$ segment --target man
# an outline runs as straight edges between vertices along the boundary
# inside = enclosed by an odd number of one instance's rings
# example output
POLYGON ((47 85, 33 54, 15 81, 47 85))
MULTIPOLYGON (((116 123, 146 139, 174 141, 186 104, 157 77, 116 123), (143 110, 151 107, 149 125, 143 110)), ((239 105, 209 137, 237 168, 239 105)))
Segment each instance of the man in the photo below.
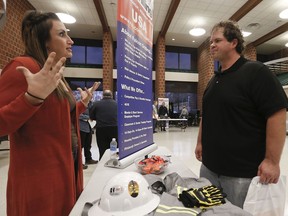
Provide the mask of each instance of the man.
MULTIPOLYGON (((85 164, 83 164, 83 169, 87 169, 89 164, 97 164, 98 162, 97 160, 93 160, 92 157, 91 151, 92 137, 92 131, 89 121, 88 123, 89 117, 89 112, 88 108, 79 116, 80 133, 82 148, 84 148, 85 164)), ((89 108, 90 103, 89 102, 88 106, 89 108)))
POLYGON ((221 66, 219 71, 212 77, 203 95, 203 111, 202 120, 200 124, 198 138, 195 153, 197 159, 202 162, 199 176, 208 178, 213 184, 223 189, 226 194, 228 199, 234 204, 242 208, 251 180, 254 176, 260 176, 260 182, 265 184, 276 183, 278 182, 280 171, 279 163, 285 139, 285 126, 287 102, 287 98, 283 89, 277 79, 269 70, 266 66, 259 62, 246 60, 242 55, 244 47, 244 42, 243 37, 236 23, 229 21, 219 23, 213 27, 210 42, 210 50, 214 60, 218 60, 221 66))
MULTIPOLYGON (((159 114, 160 119, 163 119, 168 117, 168 110, 166 106, 165 107, 165 102, 163 102, 159 108, 158 114, 159 114)), ((166 121, 161 121, 160 123, 161 131, 166 131, 165 126, 166 128, 166 121)))
MULTIPOLYGON (((187 106, 183 106, 183 107, 179 116, 180 119, 188 119, 189 113, 186 107, 187 106)), ((187 121, 183 121, 182 123, 181 121, 181 127, 182 129, 186 129, 187 125, 188 125, 187 121)))
POLYGON ((112 93, 110 90, 106 90, 103 92, 103 96, 102 100, 94 102, 89 112, 90 119, 95 120, 96 120, 96 139, 99 150, 99 160, 101 159, 106 150, 110 148, 110 143, 112 139, 112 138, 116 138, 117 141, 118 137, 117 116, 117 103, 113 98, 112 93))
POLYGON ((188 119, 189 113, 186 107, 187 106, 183 106, 183 107, 180 114, 179 118, 183 118, 188 119))

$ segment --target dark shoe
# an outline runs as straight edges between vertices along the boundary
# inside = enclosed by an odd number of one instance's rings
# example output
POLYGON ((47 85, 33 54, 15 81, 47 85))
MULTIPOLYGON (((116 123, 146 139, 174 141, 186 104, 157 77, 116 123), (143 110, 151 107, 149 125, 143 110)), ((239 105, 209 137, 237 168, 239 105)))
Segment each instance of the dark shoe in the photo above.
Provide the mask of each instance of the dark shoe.
POLYGON ((87 169, 88 167, 88 165, 83 164, 83 170, 87 169))
POLYGON ((87 160, 85 164, 87 165, 88 164, 97 164, 99 162, 97 160, 89 159, 91 160, 87 160))

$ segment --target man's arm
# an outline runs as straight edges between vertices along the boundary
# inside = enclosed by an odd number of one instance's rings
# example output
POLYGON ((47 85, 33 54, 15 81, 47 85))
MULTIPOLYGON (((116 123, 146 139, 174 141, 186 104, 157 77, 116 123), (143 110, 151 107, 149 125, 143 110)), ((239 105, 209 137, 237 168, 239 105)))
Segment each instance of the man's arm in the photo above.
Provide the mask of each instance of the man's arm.
POLYGON ((280 161, 283 148, 285 142, 286 134, 286 109, 281 109, 275 113, 267 119, 266 134, 266 151, 264 160, 261 163, 258 169, 258 176, 260 176, 260 183, 277 183, 280 175, 280 161))
POLYGON ((199 130, 198 135, 197 142, 195 150, 195 154, 196 158, 198 161, 202 161, 202 121, 201 119, 199 126, 199 130))

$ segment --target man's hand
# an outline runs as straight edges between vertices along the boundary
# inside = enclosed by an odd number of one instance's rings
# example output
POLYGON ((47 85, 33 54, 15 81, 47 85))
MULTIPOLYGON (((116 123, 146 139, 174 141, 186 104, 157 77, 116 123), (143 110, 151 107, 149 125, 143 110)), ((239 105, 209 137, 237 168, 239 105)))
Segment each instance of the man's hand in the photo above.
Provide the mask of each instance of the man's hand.
POLYGON ((279 164, 274 163, 270 160, 265 158, 259 166, 257 175, 261 177, 260 178, 259 182, 263 184, 276 183, 278 182, 280 174, 280 168, 279 164))

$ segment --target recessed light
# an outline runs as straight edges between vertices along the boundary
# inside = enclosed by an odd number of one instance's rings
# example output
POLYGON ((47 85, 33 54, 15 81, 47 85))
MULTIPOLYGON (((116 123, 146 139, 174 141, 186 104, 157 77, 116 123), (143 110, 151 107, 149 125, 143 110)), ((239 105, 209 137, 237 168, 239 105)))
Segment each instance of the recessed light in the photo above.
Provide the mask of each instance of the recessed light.
POLYGON ((279 15, 280 18, 284 19, 288 19, 288 9, 286 9, 282 11, 279 15))
POLYGON ((200 36, 205 34, 206 33, 205 29, 201 28, 194 28, 190 30, 189 33, 190 35, 195 36, 200 36))
POLYGON ((251 24, 247 25, 246 29, 249 30, 253 30, 251 31, 259 29, 261 26, 259 23, 249 23, 251 24))
POLYGON ((172 38, 173 42, 175 39, 176 38, 172 38))
POLYGON ((288 43, 286 43, 285 46, 288 47, 288 43))
POLYGON ((56 13, 56 14, 63 23, 69 23, 67 24, 75 23, 76 21, 76 19, 72 16, 68 14, 64 13, 56 13))
POLYGON ((253 33, 250 32, 242 31, 242 33, 243 37, 247 37, 253 33))

